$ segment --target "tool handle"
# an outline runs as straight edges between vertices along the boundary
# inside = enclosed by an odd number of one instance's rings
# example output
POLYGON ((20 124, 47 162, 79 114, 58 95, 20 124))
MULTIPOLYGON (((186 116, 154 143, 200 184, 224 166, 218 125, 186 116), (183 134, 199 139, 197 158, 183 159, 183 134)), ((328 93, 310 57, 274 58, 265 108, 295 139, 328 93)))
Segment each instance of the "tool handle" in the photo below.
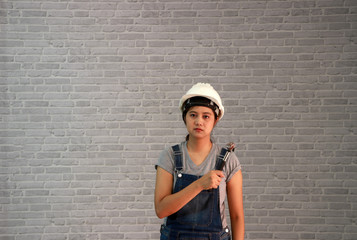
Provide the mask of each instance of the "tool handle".
POLYGON ((228 143, 226 147, 227 151, 225 155, 220 163, 217 167, 217 170, 221 170, 222 171, 224 166, 225 166, 227 160, 230 153, 235 150, 235 144, 233 142, 229 142, 231 143, 228 143))
POLYGON ((222 171, 224 166, 225 166, 226 161, 223 161, 223 159, 217 167, 217 171, 218 170, 222 171))

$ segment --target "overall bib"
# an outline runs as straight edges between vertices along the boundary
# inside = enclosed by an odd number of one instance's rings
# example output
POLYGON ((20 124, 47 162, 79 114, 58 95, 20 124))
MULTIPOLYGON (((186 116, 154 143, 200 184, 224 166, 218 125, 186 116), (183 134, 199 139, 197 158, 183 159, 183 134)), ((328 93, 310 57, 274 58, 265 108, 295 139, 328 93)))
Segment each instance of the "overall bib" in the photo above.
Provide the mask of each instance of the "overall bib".
MULTIPOLYGON (((230 240, 229 228, 223 228, 221 219, 220 210, 219 187, 216 189, 204 190, 177 212, 171 215, 167 219, 166 224, 161 226, 161 235, 160 240, 192 240, 196 239, 201 240, 230 240)), ((201 177, 182 173, 183 164, 182 161, 182 155, 178 144, 172 147, 174 153, 176 180, 173 193, 176 193, 201 177)), ((216 167, 219 163, 223 159, 226 149, 223 148, 217 160, 216 167)))

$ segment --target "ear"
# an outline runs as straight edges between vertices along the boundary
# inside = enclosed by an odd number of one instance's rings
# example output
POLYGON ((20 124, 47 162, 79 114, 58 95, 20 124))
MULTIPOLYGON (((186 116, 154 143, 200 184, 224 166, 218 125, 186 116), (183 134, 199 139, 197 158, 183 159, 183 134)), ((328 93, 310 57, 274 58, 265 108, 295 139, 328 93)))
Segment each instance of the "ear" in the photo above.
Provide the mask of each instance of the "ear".
POLYGON ((214 126, 212 127, 215 127, 218 122, 218 117, 216 120, 215 118, 214 126))

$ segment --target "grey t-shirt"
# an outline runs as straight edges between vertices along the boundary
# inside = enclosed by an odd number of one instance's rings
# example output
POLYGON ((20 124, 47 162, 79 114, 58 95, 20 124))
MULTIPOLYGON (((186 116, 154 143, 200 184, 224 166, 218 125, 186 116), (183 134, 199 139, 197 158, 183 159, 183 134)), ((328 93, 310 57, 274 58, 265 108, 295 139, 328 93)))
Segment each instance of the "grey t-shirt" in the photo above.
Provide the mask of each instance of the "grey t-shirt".
MULTIPOLYGON (((211 150, 209 154, 205 160, 201 164, 197 166, 190 158, 187 148, 187 141, 180 143, 180 148, 182 153, 183 169, 182 173, 194 175, 198 176, 202 176, 210 171, 215 169, 216 162, 220 152, 221 148, 217 144, 213 143, 211 150)), ((224 168, 223 169, 224 177, 220 184, 220 210, 222 222, 222 226, 225 227, 227 226, 227 222, 225 212, 225 206, 224 202, 226 197, 226 183, 230 181, 234 174, 238 172, 241 168, 240 163, 236 155, 232 152, 227 160, 224 168)), ((173 151, 170 146, 161 152, 157 165, 173 175, 174 177, 174 183, 176 182, 174 158, 173 155, 173 151)))

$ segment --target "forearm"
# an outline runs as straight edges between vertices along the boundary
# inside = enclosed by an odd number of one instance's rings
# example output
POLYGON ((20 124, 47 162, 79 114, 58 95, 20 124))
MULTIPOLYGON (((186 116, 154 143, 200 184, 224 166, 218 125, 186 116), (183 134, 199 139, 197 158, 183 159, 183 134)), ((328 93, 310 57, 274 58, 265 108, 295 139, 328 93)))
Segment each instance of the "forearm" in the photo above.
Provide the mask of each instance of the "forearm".
POLYGON ((181 190, 176 193, 172 194, 173 178, 171 174, 164 170, 160 168, 158 168, 156 184, 155 191, 155 209, 156 213, 159 218, 163 218, 168 216, 178 211, 200 193, 202 190, 207 189, 217 188, 219 185, 221 180, 224 176, 221 171, 211 171, 181 190))
POLYGON ((168 195, 159 201, 158 202, 155 207, 157 216, 160 218, 163 218, 168 216, 178 211, 196 196, 203 190, 202 186, 197 182, 199 181, 195 181, 185 188, 178 192, 170 195, 168 195))
POLYGON ((240 169, 227 184, 227 193, 231 223, 232 231, 232 239, 235 240, 243 240, 244 238, 244 215, 243 202, 242 179, 242 174, 240 169))
POLYGON ((234 218, 233 219, 231 218, 232 237, 232 240, 244 240, 244 219, 234 218))

